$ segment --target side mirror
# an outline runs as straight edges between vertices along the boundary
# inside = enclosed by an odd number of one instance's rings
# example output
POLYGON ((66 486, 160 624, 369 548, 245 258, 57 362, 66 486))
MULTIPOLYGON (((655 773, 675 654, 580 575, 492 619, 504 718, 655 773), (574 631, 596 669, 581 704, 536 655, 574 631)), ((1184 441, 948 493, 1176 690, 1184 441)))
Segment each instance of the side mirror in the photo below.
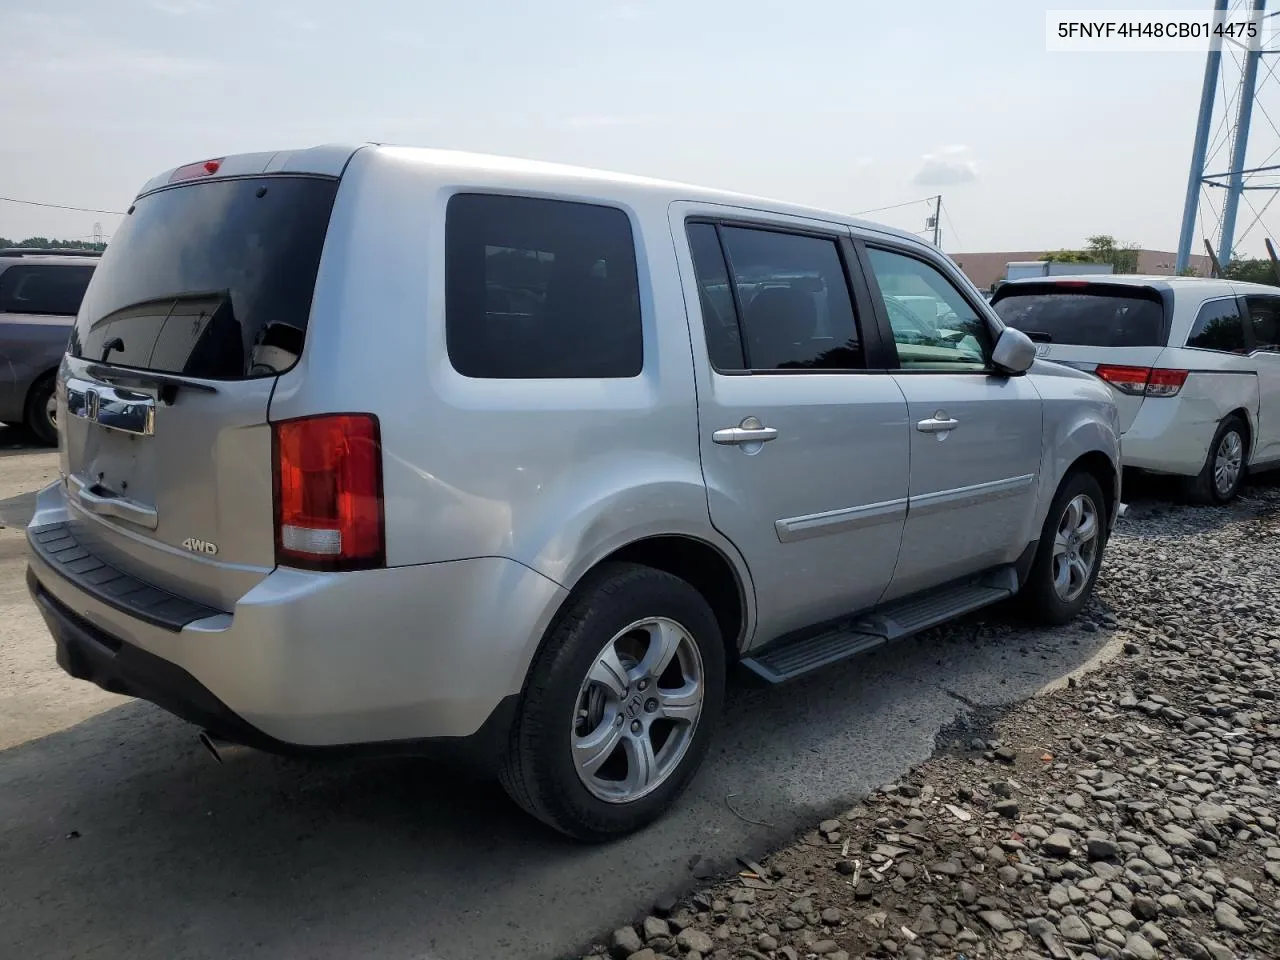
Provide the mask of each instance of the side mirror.
POLYGON ((1008 373, 1014 375, 1025 373, 1035 361, 1036 351, 1034 343, 1021 331, 1007 326, 1001 333, 995 345, 992 355, 992 361, 995 366, 1008 373))

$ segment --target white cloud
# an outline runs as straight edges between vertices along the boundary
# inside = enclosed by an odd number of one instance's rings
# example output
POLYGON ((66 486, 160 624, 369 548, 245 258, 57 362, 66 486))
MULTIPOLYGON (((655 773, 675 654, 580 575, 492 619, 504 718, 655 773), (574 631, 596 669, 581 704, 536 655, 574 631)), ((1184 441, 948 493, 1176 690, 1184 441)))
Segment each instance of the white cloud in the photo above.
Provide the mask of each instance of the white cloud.
POLYGON ((972 157, 969 147, 961 145, 953 145, 943 147, 922 157, 920 167, 912 179, 915 184, 927 186, 942 186, 960 184, 976 180, 978 175, 977 165, 972 157))

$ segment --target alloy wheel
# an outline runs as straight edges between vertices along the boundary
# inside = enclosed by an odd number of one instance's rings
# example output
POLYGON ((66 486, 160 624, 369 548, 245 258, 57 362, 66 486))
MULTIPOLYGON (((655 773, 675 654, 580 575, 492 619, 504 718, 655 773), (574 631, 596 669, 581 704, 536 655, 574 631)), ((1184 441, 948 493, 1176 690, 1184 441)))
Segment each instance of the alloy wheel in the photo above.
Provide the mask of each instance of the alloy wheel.
POLYGON ((705 694, 702 656, 689 631, 673 620, 659 617, 638 621, 624 628, 604 645, 579 689, 571 730, 571 747, 574 766, 583 784, 593 796, 610 803, 630 803, 654 791, 673 774, 692 744, 705 694))
POLYGON ((1219 497, 1226 498, 1231 494, 1239 480, 1243 461, 1243 440, 1238 431, 1232 429, 1227 431, 1222 437, 1215 452, 1214 465, 1214 488, 1219 497))
POLYGON ((1068 603, 1079 597, 1087 585, 1098 557, 1100 527, 1098 510, 1093 500, 1085 494, 1078 494, 1069 502, 1060 519, 1054 538, 1053 563, 1053 587, 1059 598, 1068 603))

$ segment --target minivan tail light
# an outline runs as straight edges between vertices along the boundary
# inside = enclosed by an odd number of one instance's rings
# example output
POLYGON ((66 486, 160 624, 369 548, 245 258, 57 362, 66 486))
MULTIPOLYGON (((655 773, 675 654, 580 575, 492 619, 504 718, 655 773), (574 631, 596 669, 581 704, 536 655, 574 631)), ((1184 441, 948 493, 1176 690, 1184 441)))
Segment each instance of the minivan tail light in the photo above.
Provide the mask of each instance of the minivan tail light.
POLYGON ((320 570, 352 570, 385 566, 385 539, 379 421, 371 414, 328 414, 273 423, 273 468, 276 564, 320 570))
POLYGON ((1104 364, 1096 367, 1094 373, 1121 392, 1132 396, 1173 397, 1179 393, 1189 374, 1188 370, 1165 369, 1104 364))

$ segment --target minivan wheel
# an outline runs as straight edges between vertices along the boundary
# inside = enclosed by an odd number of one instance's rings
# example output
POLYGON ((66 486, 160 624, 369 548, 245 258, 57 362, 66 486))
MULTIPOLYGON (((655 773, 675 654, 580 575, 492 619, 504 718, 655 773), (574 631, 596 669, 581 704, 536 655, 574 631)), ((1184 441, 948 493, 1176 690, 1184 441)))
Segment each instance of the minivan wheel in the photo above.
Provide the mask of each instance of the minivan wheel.
POLYGON ((57 444, 55 383, 53 376, 46 376, 34 385, 28 398, 25 416, 25 425, 31 434, 42 444, 50 446, 57 444))
POLYGON ((1184 480, 1184 489, 1188 500, 1194 503, 1210 505, 1230 502, 1237 494, 1244 478, 1247 454, 1247 427, 1238 415, 1230 415, 1221 422, 1209 447, 1204 465, 1198 476, 1184 480))
POLYGON ((602 841, 622 836, 649 824, 671 806, 700 766, 724 701, 725 653, 716 619, 703 596, 688 583, 665 572, 634 564, 610 563, 588 576, 556 617, 531 668, 500 773, 502 784, 519 806, 558 830, 579 840, 602 841))
POLYGON ((1104 497, 1098 481, 1089 473, 1075 472, 1063 481, 1050 507, 1030 571, 1018 598, 1024 613, 1035 622, 1046 625, 1058 625, 1074 619, 1088 602, 1096 582, 1107 537, 1108 523, 1104 497))

